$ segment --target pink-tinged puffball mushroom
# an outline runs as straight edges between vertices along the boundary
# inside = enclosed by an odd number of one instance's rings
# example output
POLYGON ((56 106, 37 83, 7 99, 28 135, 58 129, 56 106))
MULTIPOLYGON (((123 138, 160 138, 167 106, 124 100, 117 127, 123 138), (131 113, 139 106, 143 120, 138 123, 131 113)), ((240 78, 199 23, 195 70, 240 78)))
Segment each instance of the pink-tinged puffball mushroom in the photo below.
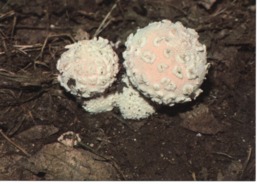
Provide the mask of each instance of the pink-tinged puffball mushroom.
POLYGON ((108 40, 100 37, 98 39, 96 38, 89 40, 83 40, 65 47, 70 50, 63 53, 57 63, 57 68, 60 73, 58 80, 63 87, 72 94, 87 98, 91 97, 93 95, 98 93, 102 93, 114 82, 119 69, 118 66, 118 57, 110 45, 108 40))
POLYGON ((198 41, 198 34, 194 29, 186 28, 179 22, 173 23, 168 20, 163 20, 163 21, 151 23, 146 27, 138 30, 135 34, 130 34, 126 42, 126 51, 122 54, 125 60, 124 65, 131 82, 140 92, 153 101, 162 104, 172 106, 176 103, 181 103, 189 101, 193 98, 194 99, 203 91, 199 88, 205 78, 209 66, 206 60, 206 47, 198 41))

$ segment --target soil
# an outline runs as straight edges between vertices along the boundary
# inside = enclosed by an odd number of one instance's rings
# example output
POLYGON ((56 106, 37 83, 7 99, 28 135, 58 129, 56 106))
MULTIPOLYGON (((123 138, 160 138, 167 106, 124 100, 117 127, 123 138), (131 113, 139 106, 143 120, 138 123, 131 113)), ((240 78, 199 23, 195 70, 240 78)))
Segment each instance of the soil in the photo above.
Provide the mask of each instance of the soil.
POLYGON ((78 0, 74 1, 58 0, 53 1, 47 0, 24 1, 6 0, 0 2, 0 144, 0 179, 9 180, 136 180, 255 180, 255 111, 256 23, 256 4, 254 0, 235 1, 223 0, 200 0, 196 1, 184 0, 137 0, 129 1, 117 0, 78 0), (98 35, 108 39, 115 43, 119 42, 116 51, 120 58, 120 63, 123 64, 122 53, 125 49, 124 43, 129 34, 153 21, 168 19, 174 22, 181 21, 185 26, 196 29, 200 36, 199 41, 207 46, 207 58, 210 68, 207 77, 202 86, 204 92, 195 101, 170 107, 160 107, 155 115, 143 120, 124 120, 116 109, 110 112, 93 115, 83 110, 78 99, 66 92, 56 80, 58 73, 55 65, 61 54, 65 51, 64 46, 76 42, 79 31, 87 31, 92 38, 108 12, 112 12, 98 35), (68 147, 64 147, 64 151, 58 146, 59 151, 55 154, 58 137, 69 130, 80 135, 81 144, 70 149, 69 153, 76 151, 68 160, 58 154, 65 153, 68 147), (90 174, 84 169, 85 176, 70 176, 81 169, 74 167, 70 173, 66 173, 66 166, 76 159, 89 156, 85 151, 94 154, 88 170, 95 170, 90 174), (65 168, 57 170, 53 167, 62 165, 50 162, 48 166, 37 163, 46 161, 41 154, 51 152, 53 148, 56 159, 63 158, 65 168), (96 171, 95 159, 99 169, 109 170, 113 167, 115 171, 96 171))

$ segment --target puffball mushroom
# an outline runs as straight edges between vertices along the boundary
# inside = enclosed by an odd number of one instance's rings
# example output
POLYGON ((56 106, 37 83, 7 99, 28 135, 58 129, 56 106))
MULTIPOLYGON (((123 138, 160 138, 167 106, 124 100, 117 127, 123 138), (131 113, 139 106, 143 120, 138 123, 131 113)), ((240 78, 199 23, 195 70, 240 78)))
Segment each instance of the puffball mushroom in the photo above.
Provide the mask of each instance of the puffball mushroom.
POLYGON ((125 60, 124 65, 131 83, 143 94, 156 103, 172 106, 176 103, 190 102, 193 97, 194 99, 203 91, 199 88, 202 83, 208 70, 208 66, 206 59, 206 47, 198 41, 198 34, 194 29, 186 28, 179 22, 173 23, 168 20, 162 20, 162 21, 150 23, 149 25, 142 29, 138 29, 136 33, 128 36, 126 43, 126 51, 122 54, 125 60))
POLYGON ((108 40, 100 37, 98 39, 96 38, 89 40, 82 40, 70 45, 68 45, 64 48, 70 49, 63 53, 57 63, 57 68, 60 73, 58 80, 60 83, 66 90, 74 95, 77 95, 83 97, 88 98, 98 93, 103 93, 115 80, 116 75, 118 72, 118 57, 110 45, 108 40))

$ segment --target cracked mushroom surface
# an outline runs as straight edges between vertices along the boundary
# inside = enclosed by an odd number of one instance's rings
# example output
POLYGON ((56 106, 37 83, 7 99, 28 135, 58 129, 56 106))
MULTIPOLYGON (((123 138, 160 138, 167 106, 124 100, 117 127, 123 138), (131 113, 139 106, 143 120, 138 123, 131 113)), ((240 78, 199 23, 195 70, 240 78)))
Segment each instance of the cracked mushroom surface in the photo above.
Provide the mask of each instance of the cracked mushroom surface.
POLYGON ((208 71, 209 65, 206 60, 206 47, 198 41, 198 34, 194 29, 186 28, 179 22, 173 23, 168 20, 161 20, 163 21, 150 23, 149 25, 142 29, 138 29, 136 33, 128 36, 126 43, 126 51, 122 54, 125 60, 124 64, 129 78, 131 82, 140 92, 153 101, 162 104, 172 106, 176 103, 181 103, 189 101, 196 98, 202 91, 199 87, 202 83, 208 71))
POLYGON ((100 37, 98 39, 96 38, 89 40, 83 40, 67 46, 68 51, 64 52, 61 56, 57 63, 57 68, 60 73, 58 77, 58 80, 63 87, 69 92, 74 95, 77 95, 83 97, 88 98, 98 93, 102 93, 115 81, 118 70, 118 57, 110 45, 108 40, 100 37))

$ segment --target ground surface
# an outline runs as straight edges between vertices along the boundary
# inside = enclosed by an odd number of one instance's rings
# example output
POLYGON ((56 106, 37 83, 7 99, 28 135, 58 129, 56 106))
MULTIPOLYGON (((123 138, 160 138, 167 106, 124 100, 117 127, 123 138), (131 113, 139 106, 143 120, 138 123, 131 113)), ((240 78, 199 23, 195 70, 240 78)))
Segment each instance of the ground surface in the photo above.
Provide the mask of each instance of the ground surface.
POLYGON ((205 1, 175 0, 137 0, 131 1, 119 0, 99 35, 114 42, 121 41, 117 53, 121 57, 126 38, 130 33, 152 21, 158 21, 166 18, 174 22, 179 20, 186 26, 196 29, 199 33, 201 42, 207 45, 208 61, 211 65, 207 79, 202 86, 204 93, 194 102, 169 108, 165 107, 159 109, 157 114, 148 119, 137 121, 123 120, 117 110, 92 116, 82 109, 78 100, 64 91, 55 80, 57 75, 56 62, 64 50, 64 46, 75 41, 78 30, 87 31, 92 37, 105 17, 115 4, 113 0, 79 0, 75 1, 57 0, 53 1, 39 0, 34 1, 26 0, 21 1, 7 0, 0 2, 0 160, 0 179, 5 180, 167 180, 255 180, 255 10, 255 1, 249 0, 240 1, 216 0, 205 1), (72 148, 57 143, 57 138, 66 131, 72 131, 79 134, 84 145, 72 148))

